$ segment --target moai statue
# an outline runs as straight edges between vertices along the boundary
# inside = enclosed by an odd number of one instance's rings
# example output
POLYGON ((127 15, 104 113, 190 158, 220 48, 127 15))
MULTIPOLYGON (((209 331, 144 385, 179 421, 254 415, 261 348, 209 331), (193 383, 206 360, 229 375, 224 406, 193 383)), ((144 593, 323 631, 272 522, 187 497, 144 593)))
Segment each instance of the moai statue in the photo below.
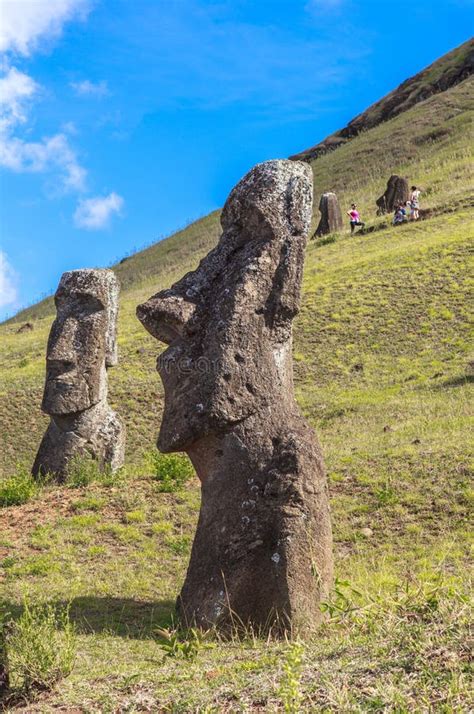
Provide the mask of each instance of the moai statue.
POLYGON ((319 210, 321 214, 321 218, 314 236, 320 236, 325 235, 342 230, 344 226, 341 211, 336 194, 332 192, 327 192, 321 195, 319 206, 319 210))
POLYGON ((109 270, 83 270, 68 271, 62 275, 55 297, 57 316, 52 326, 47 346, 46 377, 42 406, 42 410, 51 416, 51 421, 41 443, 32 471, 34 476, 49 474, 61 482, 65 479, 69 462, 73 457, 88 456, 98 461, 101 466, 110 466, 113 471, 123 465, 125 442, 125 426, 107 402, 107 368, 117 363, 116 336, 119 287, 115 274, 109 270))
POLYGON ((225 631, 237 624, 276 632, 309 630, 321 621, 320 603, 327 596, 332 578, 332 539, 325 468, 315 434, 302 415, 294 399, 292 360, 292 322, 298 311, 306 243, 312 214, 312 172, 308 164, 290 161, 268 161, 253 168, 232 191, 220 216, 223 232, 217 246, 202 260, 197 269, 137 307, 137 316, 153 337, 169 345, 156 364, 164 385, 165 407, 157 446, 162 452, 186 451, 202 484, 201 510, 186 579, 177 603, 178 612, 184 622, 206 628, 214 625, 225 631))
POLYGON ((393 174, 388 181, 386 190, 382 196, 376 200, 376 204, 378 208, 377 215, 384 215, 385 213, 393 211, 398 204, 404 204, 408 201, 409 195, 408 179, 393 174))

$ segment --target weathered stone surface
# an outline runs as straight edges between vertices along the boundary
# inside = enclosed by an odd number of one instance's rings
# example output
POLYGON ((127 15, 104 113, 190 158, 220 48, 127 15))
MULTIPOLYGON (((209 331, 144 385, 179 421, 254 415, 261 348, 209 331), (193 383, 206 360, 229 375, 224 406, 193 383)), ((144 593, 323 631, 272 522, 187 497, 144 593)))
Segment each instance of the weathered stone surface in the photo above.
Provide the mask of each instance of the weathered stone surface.
POLYGON ((108 465, 114 470, 123 465, 125 442, 125 426, 107 402, 107 368, 117 363, 116 337, 119 285, 113 272, 109 270, 75 270, 63 274, 55 295, 57 316, 52 326, 47 346, 46 377, 42 406, 42 410, 51 416, 51 421, 41 443, 33 468, 33 475, 52 474, 60 481, 66 477, 68 464, 73 457, 90 456, 103 466, 108 465))
POLYGON ((405 204, 409 196, 409 189, 407 179, 393 174, 388 181, 386 191, 376 202, 377 208, 378 206, 377 214, 380 215, 393 211, 398 204, 405 204))
POLYGON ((343 220, 341 211, 336 194, 332 192, 327 192, 321 195, 319 206, 319 210, 321 214, 321 218, 315 233, 316 236, 321 236, 343 230, 343 220))
POLYGON ((271 161, 254 167, 231 192, 221 216, 223 232, 218 244, 201 262, 198 268, 136 308, 139 319, 153 336, 170 345, 157 361, 165 392, 165 408, 157 446, 163 451, 187 451, 202 483, 201 509, 186 580, 178 600, 178 610, 185 621, 207 628, 213 624, 224 630, 237 623, 263 628, 309 630, 321 620, 320 601, 327 596, 332 576, 332 544, 326 477, 321 453, 315 436, 294 400, 292 365, 292 321, 298 311, 305 250, 312 209, 312 177, 309 165, 287 161, 271 161))

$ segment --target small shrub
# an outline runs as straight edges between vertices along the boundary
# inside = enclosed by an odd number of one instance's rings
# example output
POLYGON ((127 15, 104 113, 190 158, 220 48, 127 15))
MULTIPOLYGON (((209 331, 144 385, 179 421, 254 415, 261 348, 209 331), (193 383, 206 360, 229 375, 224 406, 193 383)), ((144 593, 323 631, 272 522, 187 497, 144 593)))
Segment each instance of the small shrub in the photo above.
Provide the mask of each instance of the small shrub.
POLYGON ((177 628, 172 628, 166 629, 158 627, 155 631, 161 646, 165 653, 164 658, 168 657, 186 659, 192 661, 196 659, 201 650, 213 646, 206 640, 210 637, 210 632, 204 632, 194 628, 186 630, 181 630, 177 628))
POLYGON ((66 485, 72 488, 81 488, 89 485, 94 482, 107 486, 112 486, 118 484, 122 478, 124 472, 120 469, 113 473, 109 466, 100 465, 98 461, 86 456, 80 456, 75 458, 69 463, 66 481, 66 485))
POLYGON ((87 552, 88 556, 92 558, 104 556, 108 553, 106 547, 99 545, 93 545, 89 547, 87 552))
POLYGON ((138 524, 146 522, 146 516, 144 512, 140 510, 135 510, 133 511, 129 511, 124 514, 124 521, 131 524, 136 523, 138 524))
POLYGON ((8 623, 4 640, 12 685, 18 690, 29 693, 35 690, 49 690, 56 682, 70 674, 74 665, 76 653, 76 637, 74 625, 70 621, 68 608, 58 608, 50 604, 31 605, 25 600, 23 611, 19 619, 8 623))
POLYGON ((17 556, 8 556, 1 561, 0 562, 0 567, 4 569, 5 570, 7 570, 15 566, 18 561, 18 560, 17 556))
POLYGON ((159 452, 153 452, 151 456, 153 472, 153 477, 158 483, 158 491, 165 493, 172 493, 181 490, 186 483, 194 476, 194 470, 189 460, 185 455, 179 454, 162 454, 159 452))
POLYGON ((172 551, 177 555, 183 555, 187 553, 190 547, 191 541, 190 536, 186 535, 170 535, 165 538, 165 545, 172 551))
POLYGON ((320 607, 321 611, 328 614, 331 619, 337 620, 341 620, 354 612, 359 610, 359 606, 355 602, 361 599, 362 595, 359 591, 352 587, 349 581, 336 578, 333 595, 330 600, 323 602, 320 607))
POLYGON ((126 525, 118 523, 109 523, 111 524, 106 524, 99 529, 103 532, 108 533, 120 542, 127 544, 137 543, 143 540, 143 535, 137 527, 133 525, 126 525))
POLYGON ((58 542, 59 538, 58 530, 52 525, 37 525, 32 531, 29 538, 30 545, 37 550, 50 550, 52 546, 58 542))
POLYGON ((88 485, 100 479, 101 475, 98 462, 90 458, 79 457, 72 460, 68 467, 68 471, 66 481, 67 486, 71 488, 80 488, 88 485))
POLYGON ((388 484, 386 484, 381 488, 375 491, 375 496, 379 505, 382 506, 395 504, 399 500, 396 491, 388 484))
POLYGON ((284 711, 290 714, 296 714, 301 711, 302 698, 301 683, 301 678, 304 649, 303 645, 298 642, 294 642, 290 646, 287 652, 283 668, 283 677, 278 691, 283 707, 284 711))
POLYGON ((24 504, 34 496, 38 490, 38 485, 30 474, 22 468, 18 468, 16 473, 12 477, 0 482, 0 507, 6 507, 24 504))
POLYGON ((92 495, 88 495, 83 498, 79 499, 70 505, 73 511, 97 511, 101 510, 106 503, 106 499, 98 496, 92 495))
POLYGON ((161 522, 152 524, 151 530, 154 535, 170 535, 173 531, 173 524, 167 521, 163 521, 161 522))
POLYGON ((75 529, 79 530, 92 528, 97 525, 100 521, 99 515, 92 513, 85 513, 81 514, 75 515, 63 520, 63 524, 71 529, 75 529))
POLYGON ((46 577, 52 573, 60 571, 60 565, 58 560, 47 554, 42 554, 38 555, 32 556, 22 561, 17 562, 10 570, 12 576, 20 578, 30 576, 46 577))

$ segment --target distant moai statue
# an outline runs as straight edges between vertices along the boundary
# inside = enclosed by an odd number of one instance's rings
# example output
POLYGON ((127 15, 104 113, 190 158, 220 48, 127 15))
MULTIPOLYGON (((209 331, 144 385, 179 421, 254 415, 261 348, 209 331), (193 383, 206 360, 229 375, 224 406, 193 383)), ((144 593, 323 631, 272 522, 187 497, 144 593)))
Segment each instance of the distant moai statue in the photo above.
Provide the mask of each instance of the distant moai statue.
POLYGON ((51 422, 42 440, 32 470, 34 476, 50 474, 60 482, 66 478, 68 466, 72 458, 83 456, 97 460, 101 467, 109 466, 114 471, 124 463, 125 427, 121 420, 107 403, 107 368, 117 364, 116 330, 117 326, 119 283, 111 270, 85 269, 66 272, 62 275, 55 297, 57 315, 50 332, 47 349, 46 366, 46 379, 42 404, 42 410, 51 417, 51 422))
POLYGON ((388 180, 387 187, 383 195, 377 199, 376 204, 378 208, 377 215, 384 215, 385 213, 392 212, 398 204, 404 204, 408 201, 409 195, 408 179, 393 174, 388 180))
POLYGON ((333 192, 326 192, 321 195, 319 206, 319 210, 321 214, 321 218, 315 233, 316 237, 343 230, 343 220, 341 211, 336 194, 333 192))
POLYGON ((201 510, 186 578, 178 602, 178 614, 187 624, 230 630, 234 624, 259 630, 271 629, 274 633, 310 631, 322 620, 320 604, 327 597, 332 579, 332 540, 325 467, 316 437, 294 399, 292 353, 292 322, 298 312, 306 244, 312 213, 312 170, 305 162, 269 161, 254 167, 232 191, 221 213, 222 234, 216 247, 201 261, 199 267, 137 307, 137 316, 153 337, 170 345, 156 363, 165 389, 165 404, 158 442, 161 452, 187 451, 202 485, 201 510))

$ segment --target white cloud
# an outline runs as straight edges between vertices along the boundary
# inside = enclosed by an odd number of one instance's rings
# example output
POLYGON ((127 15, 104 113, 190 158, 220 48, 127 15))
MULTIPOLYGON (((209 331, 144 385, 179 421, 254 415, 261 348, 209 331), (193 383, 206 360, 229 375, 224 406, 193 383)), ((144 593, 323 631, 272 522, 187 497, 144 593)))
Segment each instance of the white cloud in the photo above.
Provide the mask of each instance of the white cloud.
POLYGON ((63 123, 61 127, 62 131, 66 134, 72 135, 76 135, 78 134, 78 130, 74 122, 73 121, 69 121, 64 123, 63 123))
POLYGON ((122 208, 124 204, 124 198, 113 192, 105 197, 98 197, 82 200, 79 203, 74 215, 74 219, 76 226, 91 230, 95 230, 107 227, 113 214, 120 214, 122 208))
POLYGON ((103 97, 109 95, 109 90, 106 82, 102 81, 95 83, 88 80, 84 80, 79 82, 71 82, 70 85, 78 96, 88 96, 103 97))
POLYGON ((36 142, 29 142, 17 137, 9 136, 0 136, 0 165, 16 172, 35 173, 45 173, 55 171, 59 171, 62 185, 65 190, 85 191, 87 172, 79 163, 75 152, 69 143, 68 137, 61 132, 53 136, 44 138, 36 142))
POLYGON ((89 0, 0 0, 0 52, 10 51, 17 52, 23 55, 29 55, 37 45, 40 38, 53 37, 59 35, 65 22, 78 16, 86 17, 89 7, 89 0))
POLYGON ((65 133, 58 133, 52 136, 43 138, 38 141, 28 141, 15 134, 20 125, 25 124, 28 118, 28 104, 41 87, 30 77, 11 66, 0 80, 0 165, 16 172, 42 173, 44 172, 59 171, 63 188, 67 190, 85 190, 86 171, 80 164, 74 150, 71 146, 65 133))
POLYGON ((37 93, 39 86, 32 78, 13 67, 7 69, 6 74, 0 78, 0 130, 4 130, 16 124, 25 122, 27 118, 26 108, 32 96, 37 93))
POLYGON ((16 275, 9 263, 7 257, 4 252, 0 251, 0 308, 10 305, 16 302, 17 298, 16 275))

